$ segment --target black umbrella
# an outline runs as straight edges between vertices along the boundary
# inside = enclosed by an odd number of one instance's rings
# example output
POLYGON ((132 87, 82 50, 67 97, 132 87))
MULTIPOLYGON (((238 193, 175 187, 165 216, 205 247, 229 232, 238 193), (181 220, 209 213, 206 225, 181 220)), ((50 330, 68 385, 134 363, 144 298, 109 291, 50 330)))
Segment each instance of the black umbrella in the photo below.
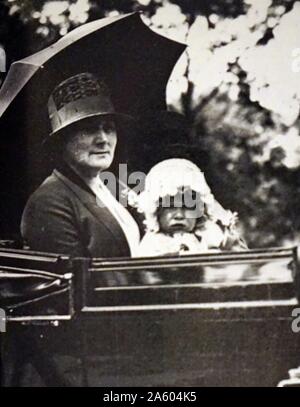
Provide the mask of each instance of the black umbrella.
POLYGON ((134 115, 138 115, 149 109, 154 110, 162 110, 166 108, 165 95, 166 85, 174 65, 185 48, 183 44, 173 41, 154 32, 143 23, 139 13, 132 13, 126 15, 98 20, 86 24, 74 30, 52 45, 37 53, 12 64, 5 81, 0 91, 0 118, 16 98, 25 98, 24 104, 30 121, 39 132, 44 132, 47 121, 46 105, 50 93, 57 84, 68 77, 81 72, 91 72, 107 80, 112 92, 112 98, 117 110, 134 115))

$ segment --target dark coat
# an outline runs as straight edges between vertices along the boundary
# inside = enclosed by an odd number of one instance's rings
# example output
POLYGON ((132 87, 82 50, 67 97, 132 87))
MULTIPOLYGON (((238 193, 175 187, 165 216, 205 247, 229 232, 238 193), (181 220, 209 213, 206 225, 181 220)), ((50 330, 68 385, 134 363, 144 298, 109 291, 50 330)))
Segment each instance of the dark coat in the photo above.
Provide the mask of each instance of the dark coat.
POLYGON ((30 249, 40 251, 66 254, 78 257, 115 257, 130 256, 130 250, 125 236, 121 227, 107 208, 97 202, 96 197, 84 183, 63 175, 60 171, 54 170, 51 176, 46 179, 30 198, 25 208, 22 219, 21 230, 25 243, 30 249))
MULTIPOLYGON (((26 245, 33 250, 63 254, 79 257, 115 257, 130 256, 130 250, 125 236, 120 226, 108 209, 98 203, 94 194, 82 180, 73 171, 66 167, 55 171, 44 182, 30 198, 23 213, 21 228, 21 232, 26 245)), ((9 349, 3 351, 3 386, 78 386, 87 385, 85 362, 82 357, 84 353, 82 336, 83 328, 78 326, 75 330, 74 323, 55 327, 36 327, 28 329, 15 329, 7 343, 9 349)))

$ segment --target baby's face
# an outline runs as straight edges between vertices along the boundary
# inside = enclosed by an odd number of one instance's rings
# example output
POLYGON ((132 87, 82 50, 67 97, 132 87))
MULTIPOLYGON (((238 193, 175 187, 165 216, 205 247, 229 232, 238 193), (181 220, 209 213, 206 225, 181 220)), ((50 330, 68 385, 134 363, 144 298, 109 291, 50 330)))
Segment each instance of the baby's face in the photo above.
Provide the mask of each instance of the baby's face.
POLYGON ((185 204, 180 196, 172 197, 167 201, 161 201, 160 206, 157 213, 159 226, 161 232, 173 235, 175 233, 181 232, 182 233, 188 233, 192 232, 195 228, 198 218, 202 216, 203 212, 203 208, 201 204, 200 207, 185 204))
POLYGON ((189 210, 184 208, 161 208, 158 214, 158 221, 160 226, 160 230, 164 233, 173 234, 177 232, 188 233, 193 231, 196 225, 196 218, 190 218, 188 215, 189 210))

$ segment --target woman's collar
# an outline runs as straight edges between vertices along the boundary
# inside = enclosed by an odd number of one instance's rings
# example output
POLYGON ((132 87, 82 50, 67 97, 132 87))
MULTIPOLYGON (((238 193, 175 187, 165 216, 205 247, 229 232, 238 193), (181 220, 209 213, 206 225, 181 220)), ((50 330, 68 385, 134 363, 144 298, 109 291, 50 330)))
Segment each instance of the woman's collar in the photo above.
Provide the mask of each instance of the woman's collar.
POLYGON ((82 177, 81 177, 64 161, 62 161, 58 166, 57 164, 56 170, 58 171, 72 182, 92 195, 95 196, 95 194, 82 177))

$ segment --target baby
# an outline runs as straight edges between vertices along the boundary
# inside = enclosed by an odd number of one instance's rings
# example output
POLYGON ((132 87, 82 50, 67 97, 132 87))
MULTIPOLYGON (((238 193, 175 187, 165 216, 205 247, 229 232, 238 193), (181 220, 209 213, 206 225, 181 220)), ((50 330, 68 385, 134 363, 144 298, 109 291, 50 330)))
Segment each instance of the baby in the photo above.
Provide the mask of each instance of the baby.
POLYGON ((213 250, 218 251, 222 250, 243 249, 247 247, 240 238, 235 228, 237 217, 236 213, 226 210, 216 201, 207 184, 204 175, 196 165, 185 159, 169 159, 159 163, 152 168, 146 178, 144 191, 137 197, 135 206, 145 215, 146 232, 140 244, 138 252, 139 257, 172 255, 177 254, 197 254, 213 250))

